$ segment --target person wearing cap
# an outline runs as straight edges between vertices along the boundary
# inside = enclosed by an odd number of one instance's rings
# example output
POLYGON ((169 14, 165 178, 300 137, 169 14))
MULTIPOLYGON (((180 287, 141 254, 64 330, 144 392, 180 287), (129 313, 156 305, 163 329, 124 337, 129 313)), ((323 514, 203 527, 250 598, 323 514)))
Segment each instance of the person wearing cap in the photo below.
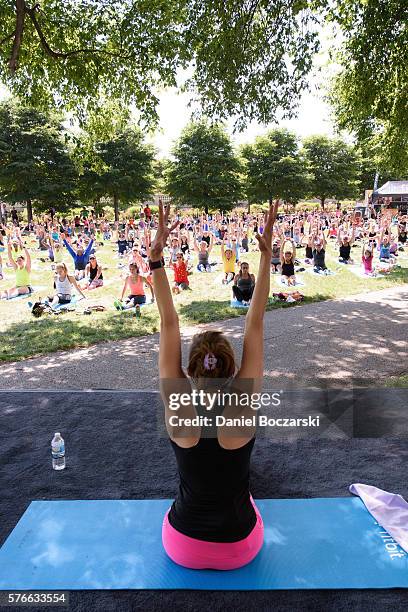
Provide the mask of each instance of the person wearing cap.
POLYGON ((89 261, 86 267, 86 271, 87 283, 83 288, 90 290, 103 286, 103 279, 102 266, 98 264, 95 254, 90 254, 89 261))

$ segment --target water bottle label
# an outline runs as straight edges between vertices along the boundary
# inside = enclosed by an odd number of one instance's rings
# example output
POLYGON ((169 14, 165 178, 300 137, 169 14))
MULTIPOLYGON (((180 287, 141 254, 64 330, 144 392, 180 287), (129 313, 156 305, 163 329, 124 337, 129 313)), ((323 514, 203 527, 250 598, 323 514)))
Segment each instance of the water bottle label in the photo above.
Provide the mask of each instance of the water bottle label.
POLYGON ((52 453, 64 453, 65 451, 65 447, 64 443, 57 445, 53 445, 52 448, 52 453))

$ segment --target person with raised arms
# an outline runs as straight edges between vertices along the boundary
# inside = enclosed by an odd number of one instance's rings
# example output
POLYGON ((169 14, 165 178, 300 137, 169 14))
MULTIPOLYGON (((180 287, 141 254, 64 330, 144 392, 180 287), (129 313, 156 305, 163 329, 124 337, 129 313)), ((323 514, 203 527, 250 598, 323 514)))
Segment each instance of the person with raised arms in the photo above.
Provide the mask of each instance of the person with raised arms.
POLYGON ((80 280, 84 278, 86 273, 86 267, 89 261, 89 257, 94 243, 93 239, 89 240, 88 246, 84 249, 82 245, 78 243, 76 250, 71 246, 65 238, 63 241, 63 243, 67 249, 73 260, 75 269, 74 274, 76 280, 80 280))
POLYGON ((281 273, 281 279, 282 283, 292 286, 296 284, 295 269, 294 264, 296 256, 296 246, 294 240, 290 238, 284 238, 281 247, 280 251, 281 273))
MULTIPOLYGON (((278 207, 276 202, 267 213, 262 235, 256 234, 261 253, 258 278, 246 318, 241 365, 237 365, 233 349, 229 341, 221 332, 211 331, 196 335, 192 340, 187 371, 187 377, 182 367, 181 342, 178 316, 174 306, 169 282, 162 263, 162 253, 169 235, 178 222, 168 227, 170 208, 159 205, 159 226, 151 248, 150 263, 160 317, 159 373, 161 382, 161 393, 165 406, 165 420, 180 475, 179 494, 164 518, 162 530, 163 545, 170 558, 177 564, 194 569, 210 569, 227 570, 239 568, 253 560, 261 549, 263 542, 263 521, 250 493, 249 482, 250 460, 255 441, 255 428, 240 428, 233 436, 220 426, 213 437, 204 437, 201 427, 193 424, 198 409, 191 403, 183 408, 183 414, 192 417, 180 431, 170 424, 175 412, 169 408, 173 385, 184 388, 210 385, 221 378, 231 382, 248 380, 252 382, 252 389, 260 388, 263 375, 263 320, 270 287, 270 268, 272 231, 278 207)), ((235 405, 233 411, 240 411, 242 407, 235 405)))
POLYGON ((8 259, 9 265, 15 270, 15 286, 7 290, 3 291, 0 295, 0 299, 11 299, 16 297, 19 295, 28 295, 33 291, 30 283, 31 265, 31 258, 27 248, 23 245, 20 235, 18 239, 18 247, 24 254, 24 255, 19 252, 15 259, 13 257, 13 251, 12 247, 11 236, 9 236, 7 248, 8 248, 8 259))
POLYGON ((233 280, 235 276, 236 254, 233 249, 229 244, 225 247, 225 236, 221 243, 221 254, 223 265, 224 276, 223 281, 222 279, 223 284, 227 284, 233 280))
POLYGON ((213 245, 213 236, 212 233, 209 237, 209 242, 206 241, 204 236, 198 245, 196 235, 194 235, 194 249, 198 256, 198 260, 197 269, 200 272, 211 272, 212 270, 211 265, 209 261, 209 256, 211 252, 213 245))

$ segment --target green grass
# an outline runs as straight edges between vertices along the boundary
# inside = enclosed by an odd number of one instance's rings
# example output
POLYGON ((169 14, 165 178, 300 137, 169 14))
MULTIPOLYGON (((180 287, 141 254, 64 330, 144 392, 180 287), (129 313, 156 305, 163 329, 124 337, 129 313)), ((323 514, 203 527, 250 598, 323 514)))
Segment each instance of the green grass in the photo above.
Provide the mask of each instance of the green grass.
POLYGON ((386 380, 385 385, 386 387, 399 388, 408 388, 408 374, 401 374, 403 375, 393 376, 386 380))
MULTIPOLYGON (((134 318, 131 312, 119 313, 113 308, 113 302, 121 293, 123 282, 121 278, 122 270, 117 267, 117 260, 113 245, 107 244, 98 249, 98 259, 104 267, 104 278, 108 281, 105 287, 90 292, 87 301, 79 301, 75 312, 34 319, 26 303, 52 294, 53 275, 50 262, 41 262, 39 258, 45 254, 32 250, 33 258, 32 285, 43 288, 32 297, 0 302, 0 361, 16 361, 61 350, 90 346, 97 343, 151 334, 159 330, 159 317, 156 305, 143 307, 141 319, 134 318), (86 305, 102 304, 107 308, 106 312, 83 315, 86 305)), ((210 274, 194 273, 190 278, 191 291, 184 292, 173 299, 182 325, 193 325, 244 316, 245 310, 230 308, 231 287, 224 287, 221 282, 222 271, 220 265, 217 271, 210 274)), ((324 277, 308 273, 301 274, 306 284, 298 289, 306 296, 303 304, 382 289, 408 282, 408 257, 401 258, 402 268, 394 270, 389 276, 377 279, 364 279, 356 276, 338 263, 335 254, 334 245, 328 244, 327 265, 338 272, 333 276, 324 277)), ((5 258, 3 253, 4 280, 0 282, 0 288, 13 286, 15 273, 4 266, 5 258)), ((259 252, 251 252, 241 257, 249 262, 251 270, 256 274, 259 257, 259 252)), ((279 275, 271 276, 271 294, 285 290, 278 282, 279 275)), ((302 307, 297 304, 276 303, 268 305, 268 310, 285 307, 302 307)), ((215 247, 210 259, 220 261, 219 247, 215 247)), ((356 260, 360 260, 360 246, 352 250, 356 260)), ((72 272, 71 258, 67 255, 65 261, 72 272)), ((304 255, 304 250, 299 250, 299 259, 304 255)), ((34 241, 30 246, 35 247, 34 241)))

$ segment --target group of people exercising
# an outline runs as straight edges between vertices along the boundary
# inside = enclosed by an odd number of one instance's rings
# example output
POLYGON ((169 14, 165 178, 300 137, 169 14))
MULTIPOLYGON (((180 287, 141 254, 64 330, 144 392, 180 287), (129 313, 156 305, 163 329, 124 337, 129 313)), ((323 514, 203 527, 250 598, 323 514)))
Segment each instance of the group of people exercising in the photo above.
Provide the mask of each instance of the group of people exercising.
MULTIPOLYGON (((71 303, 74 288, 81 294, 104 286, 104 270, 97 258, 97 248, 107 242, 115 247, 120 263, 126 268, 121 292, 114 304, 118 310, 137 307, 146 302, 146 288, 154 301, 154 288, 148 262, 152 240, 157 230, 158 218, 149 210, 149 215, 141 213, 140 218, 123 220, 114 224, 92 215, 82 219, 77 216, 71 219, 46 216, 23 228, 17 223, 1 227, 0 249, 7 252, 7 264, 15 271, 15 285, 0 292, 1 299, 8 299, 33 292, 30 280, 31 258, 24 242, 27 235, 34 234, 41 254, 52 262, 55 274, 54 284, 55 292, 51 299, 51 305, 71 303), (70 275, 65 262, 69 254, 75 271, 70 275)), ((393 222, 386 212, 365 219, 353 212, 316 212, 310 213, 301 212, 280 216, 273 229, 270 266, 272 274, 280 274, 282 284, 293 286, 297 284, 296 273, 311 265, 314 272, 320 274, 330 274, 326 259, 327 242, 337 243, 339 264, 360 264, 363 273, 370 276, 376 273, 375 259, 391 268, 396 262, 400 251, 404 249, 407 239, 407 215, 401 215, 393 222), (351 248, 359 241, 361 247, 361 259, 357 263, 351 248), (304 248, 304 258, 297 255, 304 248)), ((255 236, 262 235, 264 227, 264 214, 234 213, 229 214, 199 215, 183 214, 178 217, 179 225, 170 235, 164 250, 164 261, 173 274, 172 289, 173 295, 191 289, 190 277, 193 272, 204 273, 212 272, 218 264, 211 256, 215 244, 221 248, 222 284, 231 286, 233 299, 245 306, 249 306, 255 287, 255 278, 245 257, 246 253, 258 249, 255 236)), ((2 262, 0 253, 0 280, 4 279, 2 262)))

